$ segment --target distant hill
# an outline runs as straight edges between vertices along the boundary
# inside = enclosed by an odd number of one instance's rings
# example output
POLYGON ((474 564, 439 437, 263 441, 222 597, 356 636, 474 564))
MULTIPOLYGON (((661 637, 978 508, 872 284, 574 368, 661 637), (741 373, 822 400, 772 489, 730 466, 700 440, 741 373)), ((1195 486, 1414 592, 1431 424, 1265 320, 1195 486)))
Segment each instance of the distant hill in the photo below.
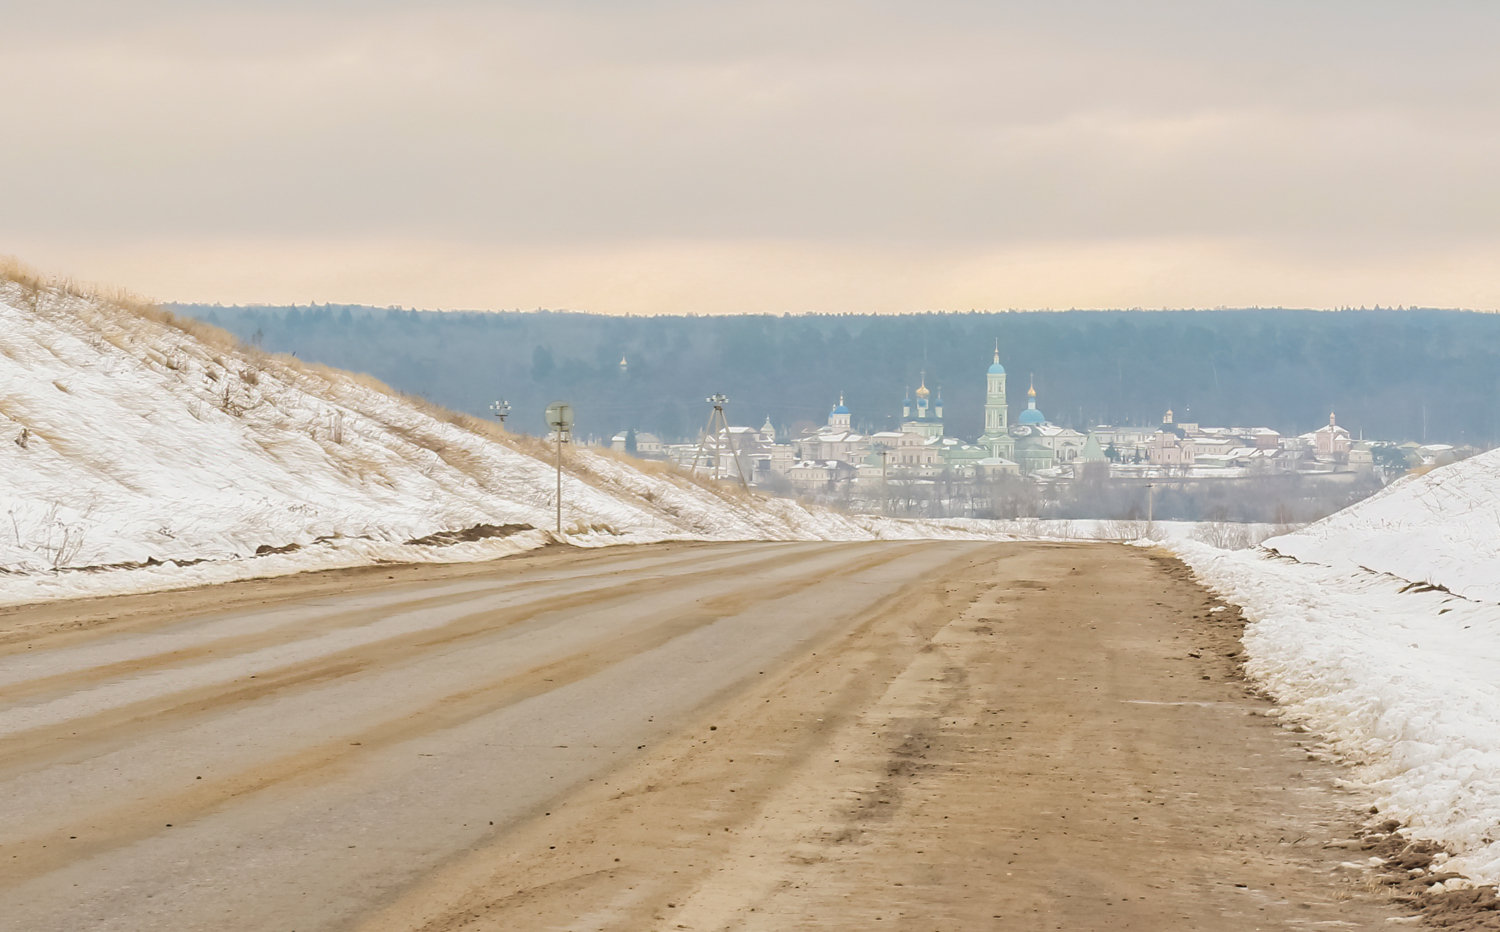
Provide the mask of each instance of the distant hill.
POLYGON ((180 305, 172 309, 216 324, 265 349, 366 373, 439 404, 481 416, 501 396, 513 403, 512 427, 540 434, 544 405, 556 397, 575 403, 580 434, 601 436, 632 427, 672 439, 694 436, 707 418, 706 394, 727 393, 733 423, 760 425, 768 415, 779 427, 822 421, 842 392, 859 429, 893 426, 906 386, 915 387, 925 370, 928 387, 942 390, 950 434, 979 434, 984 376, 998 339, 1014 413, 1024 407, 1028 379, 1035 374, 1039 406, 1054 424, 1153 424, 1171 407, 1180 421, 1271 427, 1288 434, 1326 424, 1330 410, 1357 436, 1491 445, 1500 439, 1500 315, 1438 310, 1369 310, 1330 312, 1278 309, 700 317, 614 317, 566 312, 424 312, 337 305, 293 308, 180 305))

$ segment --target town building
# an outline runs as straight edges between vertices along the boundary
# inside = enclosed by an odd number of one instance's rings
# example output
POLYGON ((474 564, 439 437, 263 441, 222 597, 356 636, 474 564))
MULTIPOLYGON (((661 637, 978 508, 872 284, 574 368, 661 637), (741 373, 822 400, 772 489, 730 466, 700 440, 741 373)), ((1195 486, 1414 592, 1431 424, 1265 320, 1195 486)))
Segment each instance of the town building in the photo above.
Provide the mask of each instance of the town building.
POLYGON ((837 460, 827 460, 823 461, 808 460, 795 463, 787 470, 786 475, 795 489, 809 493, 827 493, 836 494, 856 477, 857 468, 849 463, 837 460))
POLYGON ((902 432, 913 433, 929 439, 944 437, 943 416, 943 404, 940 388, 934 399, 925 384, 925 372, 923 372, 916 394, 916 402, 913 406, 910 391, 903 400, 902 421, 901 428, 902 432))
POLYGON ((868 437, 854 431, 851 426, 851 414, 841 394, 838 403, 832 407, 826 425, 804 434, 796 439, 792 444, 800 461, 838 461, 853 464, 863 461, 870 452, 870 441, 868 437))
POLYGON ((1352 441, 1348 430, 1337 425, 1334 413, 1330 413, 1329 424, 1314 431, 1309 435, 1305 435, 1310 442, 1314 456, 1332 463, 1347 463, 1352 441))
POLYGON ((647 432, 635 432, 635 447, 634 451, 629 450, 631 431, 624 431, 616 434, 611 438, 610 447, 615 452, 631 452, 638 457, 648 459, 661 459, 665 453, 665 447, 662 441, 654 434, 647 432))
POLYGON ((1072 462, 1086 444, 1086 437, 1078 431, 1051 424, 1037 407, 1034 379, 1028 390, 1028 405, 1008 432, 1013 439, 1014 458, 1023 474, 1039 473, 1072 462))
POLYGON ((1169 409, 1164 415, 1161 427, 1151 436, 1147 448, 1147 462, 1153 466, 1176 467, 1190 467, 1196 460, 1198 445, 1189 428, 1196 429, 1196 424, 1175 425, 1173 411, 1169 409))

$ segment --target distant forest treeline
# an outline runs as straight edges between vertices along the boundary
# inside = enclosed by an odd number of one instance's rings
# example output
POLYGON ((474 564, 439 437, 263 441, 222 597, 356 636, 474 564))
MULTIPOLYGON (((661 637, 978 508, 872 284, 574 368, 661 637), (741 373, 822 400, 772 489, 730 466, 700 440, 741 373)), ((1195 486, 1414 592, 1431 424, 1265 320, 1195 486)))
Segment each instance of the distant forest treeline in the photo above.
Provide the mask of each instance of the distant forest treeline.
POLYGON ((244 307, 177 305, 172 311, 207 320, 264 349, 373 375, 398 389, 473 415, 489 416, 490 402, 503 397, 512 404, 511 429, 542 434, 544 407, 555 398, 573 402, 579 435, 601 437, 632 427, 673 440, 695 437, 708 417, 707 394, 726 393, 731 423, 758 426, 768 417, 782 429, 823 421, 842 392, 858 430, 894 428, 906 387, 915 389, 924 369, 929 388, 943 392, 948 433, 969 438, 980 433, 985 377, 998 338, 1013 418, 1025 407, 1028 382, 1034 373, 1039 407, 1053 423, 1069 426, 1155 424, 1170 407, 1180 420, 1227 426, 1266 426, 1291 434, 1325 425, 1331 410, 1356 437, 1492 445, 1500 436, 1500 315, 1436 310, 1314 311, 1268 309, 1201 311, 1101 311, 696 317, 616 317, 567 312, 423 312, 350 306, 244 307))

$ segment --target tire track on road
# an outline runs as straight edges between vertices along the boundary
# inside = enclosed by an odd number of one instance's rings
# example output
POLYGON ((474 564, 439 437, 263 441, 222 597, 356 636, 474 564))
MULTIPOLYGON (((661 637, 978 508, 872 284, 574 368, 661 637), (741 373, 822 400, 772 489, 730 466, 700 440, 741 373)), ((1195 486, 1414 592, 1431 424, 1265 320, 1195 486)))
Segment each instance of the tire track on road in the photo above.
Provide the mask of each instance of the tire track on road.
MULTIPOLYGON (((656 576, 564 594, 551 594, 514 605, 508 605, 506 593, 454 602, 449 615, 440 622, 422 620, 419 612, 366 610, 366 624, 344 626, 319 638, 283 640, 253 653, 212 658, 204 664, 144 673, 66 694, 52 702, 16 706, 0 711, 0 777, 36 750, 52 746, 61 730, 81 740, 140 721, 167 722, 172 716, 218 709, 229 703, 256 701, 289 688, 325 681, 336 667, 341 675, 378 669, 383 665, 410 663, 419 652, 495 635, 544 615, 559 615, 607 601, 626 601, 663 588, 700 586, 748 571, 775 571, 805 563, 809 557, 799 554, 774 554, 713 573, 695 573, 663 578, 656 576)), ((824 559, 840 560, 837 549, 824 559)))
MULTIPOLYGON (((696 554, 731 555, 758 548, 761 541, 724 542, 685 541, 624 547, 578 548, 554 544, 488 561, 457 563, 380 563, 151 592, 16 605, 0 605, 0 658, 24 654, 37 648, 57 649, 95 641, 107 635, 127 636, 135 632, 234 611, 280 611, 290 606, 345 596, 353 587, 370 594, 394 594, 495 576, 517 579, 536 573, 581 577, 654 565, 660 561, 687 562, 696 554)), ((822 546, 828 541, 787 542, 789 546, 822 546)))
MULTIPOLYGON (((520 605, 535 605, 566 591, 572 598, 620 585, 614 577, 639 561, 622 561, 625 569, 610 569, 607 574, 558 574, 535 580, 503 580, 441 588, 438 594, 422 595, 420 591, 393 601, 371 604, 371 596, 354 595, 337 600, 360 603, 340 611, 336 605, 306 606, 289 620, 271 621, 286 610, 238 613, 198 625, 176 637, 190 644, 174 647, 161 641, 174 637, 171 633, 136 633, 136 656, 100 663, 94 657, 129 652, 133 645, 110 643, 117 636, 101 631, 102 644, 70 645, 62 650, 48 651, 44 642, 41 650, 13 651, 11 657, 0 656, 0 721, 6 707, 53 695, 68 695, 109 682, 314 639, 318 635, 367 626, 373 614, 411 614, 504 596, 526 600, 520 605), (566 589, 581 579, 586 581, 583 589, 566 589), (219 627, 244 633, 213 634, 219 627), (53 668, 58 672, 38 674, 37 668, 53 668)), ((745 565, 738 553, 718 557, 687 556, 651 567, 662 576, 697 575, 725 564, 753 570, 760 563, 787 562, 789 555, 770 555, 745 565)), ((182 627, 174 622, 161 627, 182 627)))
POLYGON ((943 563, 890 592, 851 622, 833 627, 788 664, 729 701, 703 710, 697 722, 650 751, 649 757, 626 763, 605 783, 591 787, 555 807, 552 819, 536 822, 423 878, 391 903, 354 925, 358 932, 468 932, 515 928, 639 929, 663 927, 662 903, 681 904, 688 889, 751 831, 766 800, 795 790, 819 758, 831 757, 829 742, 887 690, 888 682, 928 649, 933 634, 962 612, 991 584, 975 577, 974 568, 1004 566, 1016 553, 1015 545, 989 544, 943 563), (717 724, 712 742, 701 739, 709 721, 717 724))
MULTIPOLYGON (((592 641, 580 650, 496 679, 444 692, 419 707, 394 710, 388 719, 357 731, 343 733, 228 775, 164 787, 158 792, 81 816, 71 824, 96 826, 89 840, 81 844, 66 836, 75 830, 61 829, 8 839, 1 850, 0 883, 13 884, 48 873, 82 856, 97 856, 159 833, 165 824, 180 826, 274 786, 314 783, 337 776, 362 758, 566 686, 702 628, 751 605, 795 595, 821 583, 834 567, 846 578, 876 570, 906 555, 912 545, 895 544, 861 555, 860 548, 842 544, 812 556, 801 551, 727 568, 706 576, 682 576, 667 591, 737 584, 730 592, 704 599, 641 627, 632 627, 592 641), (793 571, 789 578, 767 581, 759 575, 768 571, 793 571)), ((262 683, 163 698, 160 703, 122 708, 93 718, 82 731, 76 722, 34 733, 24 755, 0 743, 8 767, 61 759, 83 761, 143 740, 143 734, 181 726, 190 719, 224 715, 231 707, 371 672, 372 666, 410 664, 421 654, 497 633, 495 618, 481 613, 402 642, 371 645, 362 651, 299 664, 262 683)), ((662 579, 647 579, 580 595, 563 609, 549 609, 544 615, 567 610, 605 612, 649 590, 662 596, 662 579)), ((529 605, 504 615, 538 614, 529 605)), ((501 624, 510 625, 526 619, 508 616, 501 624)))

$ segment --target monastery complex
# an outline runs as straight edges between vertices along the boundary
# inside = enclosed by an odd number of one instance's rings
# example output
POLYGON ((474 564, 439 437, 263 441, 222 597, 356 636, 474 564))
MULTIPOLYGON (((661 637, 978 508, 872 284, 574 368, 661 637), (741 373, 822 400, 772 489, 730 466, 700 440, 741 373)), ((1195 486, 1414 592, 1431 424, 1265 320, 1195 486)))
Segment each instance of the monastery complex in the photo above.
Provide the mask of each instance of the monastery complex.
MULTIPOLYGON (((672 460, 703 469, 717 461, 721 475, 732 476, 742 469, 747 480, 761 485, 785 481, 802 492, 830 492, 871 481, 957 479, 983 480, 1007 475, 1062 482, 1087 477, 1126 479, 1230 479, 1291 473, 1353 476, 1374 470, 1369 444, 1354 440, 1331 414, 1327 425, 1301 436, 1285 436, 1267 427, 1210 427, 1176 420, 1169 409, 1158 426, 1144 427, 1093 426, 1085 432, 1051 423, 1039 407, 1035 381, 1028 382, 1025 407, 1012 417, 1005 371, 998 348, 984 376, 986 388, 982 431, 972 439, 948 433, 941 393, 928 389, 925 375, 902 401, 899 429, 862 434, 852 428, 852 415, 841 396, 831 407, 825 424, 790 437, 781 435, 768 417, 760 428, 740 427, 702 437, 698 443, 667 445, 644 432, 635 438, 636 455, 672 460)), ((626 450, 627 434, 615 435, 612 447, 626 450)), ((1422 448, 1422 455, 1442 453, 1422 448)))

